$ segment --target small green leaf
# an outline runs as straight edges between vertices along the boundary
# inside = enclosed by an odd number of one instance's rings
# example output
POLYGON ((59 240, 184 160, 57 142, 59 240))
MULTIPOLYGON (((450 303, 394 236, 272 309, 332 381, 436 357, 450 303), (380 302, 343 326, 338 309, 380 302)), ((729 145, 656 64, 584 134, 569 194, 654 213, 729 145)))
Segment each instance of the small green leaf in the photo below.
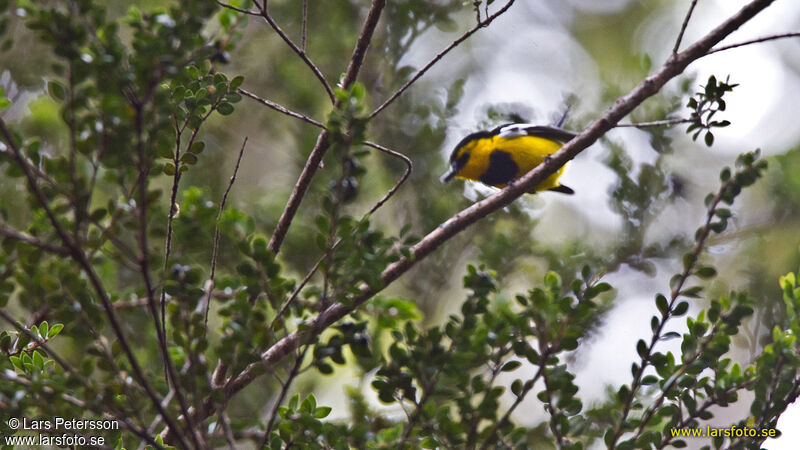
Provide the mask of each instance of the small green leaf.
POLYGON ((49 94, 55 99, 59 101, 63 101, 66 97, 66 91, 63 85, 59 83, 54 81, 50 81, 47 86, 49 94))
POLYGON ((332 410, 332 408, 327 406, 320 406, 322 407, 317 407, 314 412, 314 417, 318 419, 320 419, 324 418, 328 416, 332 410))
POLYGON ((197 156, 193 153, 188 153, 188 152, 181 155, 180 160, 182 162, 189 165, 193 165, 197 163, 198 159, 197 156))
POLYGON ((244 77, 240 75, 233 78, 230 83, 230 90, 233 91, 239 88, 243 82, 244 81, 244 77))
POLYGON ((234 112, 234 107, 230 103, 224 102, 217 107, 218 112, 223 115, 229 115, 234 112))
POLYGON ((201 141, 197 141, 192 144, 188 150, 191 153, 197 155, 203 152, 203 151, 205 147, 205 143, 201 141))
POLYGON ((684 301, 678 304, 674 309, 672 314, 677 317, 682 315, 686 313, 688 310, 689 305, 688 302, 684 301))

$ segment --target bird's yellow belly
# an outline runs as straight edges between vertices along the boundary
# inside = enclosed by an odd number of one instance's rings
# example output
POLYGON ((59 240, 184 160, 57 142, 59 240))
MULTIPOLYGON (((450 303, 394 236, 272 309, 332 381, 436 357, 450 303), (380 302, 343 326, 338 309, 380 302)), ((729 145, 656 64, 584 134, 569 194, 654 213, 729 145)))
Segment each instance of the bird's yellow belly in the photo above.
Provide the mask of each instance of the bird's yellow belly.
MULTIPOLYGON (((563 145, 557 142, 533 136, 523 136, 508 138, 495 136, 491 139, 481 139, 471 150, 471 156, 468 164, 456 175, 459 178, 482 182, 488 171, 497 170, 496 165, 492 166, 492 152, 506 152, 517 168, 513 179, 519 178, 543 162, 545 157, 557 151, 563 145)), ((564 166, 537 186, 537 191, 550 189, 559 186, 558 179, 563 174, 564 166)), ((506 183, 496 183, 492 185, 501 188, 506 186, 506 183)))

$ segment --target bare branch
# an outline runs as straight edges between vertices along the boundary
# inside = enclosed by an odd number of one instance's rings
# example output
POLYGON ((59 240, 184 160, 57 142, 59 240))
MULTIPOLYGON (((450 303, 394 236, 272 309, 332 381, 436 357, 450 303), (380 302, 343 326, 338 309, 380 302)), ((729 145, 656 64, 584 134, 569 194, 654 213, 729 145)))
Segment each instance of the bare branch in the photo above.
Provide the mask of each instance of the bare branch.
POLYGON ((204 310, 204 330, 207 329, 208 317, 209 308, 214 286, 215 275, 220 235, 219 224, 225 205, 228 196, 236 178, 248 139, 246 136, 239 152, 235 167, 226 189, 221 200, 217 217, 215 228, 211 265, 209 280, 206 284, 203 300, 200 305, 204 310))
POLYGON ((440 60, 448 53, 479 30, 480 29, 487 26, 498 17, 506 12, 513 4, 516 0, 509 0, 508 3, 495 13, 484 20, 477 23, 473 28, 469 30, 457 39, 446 48, 440 52, 421 69, 408 81, 369 115, 370 119, 374 117, 393 102, 440 60))
POLYGON ((27 244, 41 249, 46 252, 61 256, 69 256, 69 250, 63 247, 45 242, 35 237, 17 230, 10 226, 4 222, 0 222, 0 234, 7 237, 27 244))
POLYGON ((698 0, 692 0, 690 7, 685 17, 680 30, 673 48, 672 54, 674 55, 677 54, 683 37, 698 0))
POLYGON ((325 125, 303 114, 290 110, 287 108, 270 100, 262 98, 252 93, 241 88, 239 88, 237 92, 283 114, 299 119, 305 122, 320 128, 325 129, 325 125))
POLYGON ((335 101, 335 97, 332 88, 320 70, 310 59, 305 52, 305 50, 297 47, 294 43, 278 25, 270 15, 267 8, 267 1, 260 5, 257 2, 256 4, 260 9, 260 15, 281 38, 298 56, 311 70, 316 77, 320 82, 328 95, 329 99, 333 104, 335 101))
POLYGON ((217 0, 217 4, 224 8, 248 15, 255 16, 261 16, 261 12, 259 11, 253 11, 239 8, 229 4, 217 0))
POLYGON ((346 70, 345 75, 339 85, 343 88, 349 88, 352 83, 356 81, 368 49, 381 14, 386 3, 386 0, 373 0, 357 40, 350 61, 346 70))
POLYGON ((272 407, 268 421, 266 430, 259 445, 259 449, 266 447, 276 419, 278 415, 278 409, 283 402, 293 381, 298 375, 309 346, 306 346, 299 355, 297 355, 295 362, 285 382, 283 382, 279 395, 272 407))
POLYGON ((630 127, 639 129, 670 126, 676 125, 684 123, 690 123, 698 121, 694 119, 679 118, 674 119, 669 119, 657 121, 626 124, 618 124, 614 126, 617 128, 621 128, 630 127))
POLYGON ((397 191, 401 186, 409 177, 413 167, 412 161, 407 157, 400 153, 370 141, 365 141, 363 144, 376 149, 380 151, 402 160, 406 166, 406 169, 404 173, 395 185, 369 210, 368 214, 372 214, 390 199, 397 191))
POLYGON ((303 0, 302 13, 302 20, 301 43, 301 50, 305 53, 306 49, 307 29, 308 0, 303 0))
POLYGON ((758 43, 787 38, 800 37, 800 32, 788 32, 790 33, 785 33, 767 36, 755 39, 733 44, 715 48, 706 53, 707 55, 731 49, 753 44, 758 43))

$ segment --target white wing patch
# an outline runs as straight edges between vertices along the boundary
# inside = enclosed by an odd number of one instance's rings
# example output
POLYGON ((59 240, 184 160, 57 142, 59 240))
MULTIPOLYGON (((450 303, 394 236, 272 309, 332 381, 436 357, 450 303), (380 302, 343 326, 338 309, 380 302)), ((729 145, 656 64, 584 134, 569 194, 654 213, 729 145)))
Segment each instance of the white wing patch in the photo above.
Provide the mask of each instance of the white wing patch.
POLYGON ((513 137, 524 136, 529 135, 529 129, 536 126, 536 125, 528 123, 517 123, 501 127, 499 131, 498 136, 503 137, 513 137))

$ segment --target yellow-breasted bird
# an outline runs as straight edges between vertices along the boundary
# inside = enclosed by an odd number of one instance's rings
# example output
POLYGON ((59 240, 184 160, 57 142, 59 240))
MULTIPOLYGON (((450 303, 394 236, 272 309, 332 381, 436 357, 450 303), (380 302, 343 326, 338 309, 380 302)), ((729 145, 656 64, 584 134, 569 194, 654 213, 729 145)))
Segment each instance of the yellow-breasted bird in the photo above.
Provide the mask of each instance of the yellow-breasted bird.
MULTIPOLYGON (((450 157, 450 169, 440 179, 443 183, 455 178, 478 181, 488 185, 501 188, 519 178, 543 162, 547 156, 555 152, 577 134, 556 127, 535 125, 523 123, 513 123, 500 126, 490 131, 481 131, 468 135, 457 144, 450 157)), ((567 194, 574 194, 572 189, 559 183, 558 178, 563 174, 564 166, 547 178, 532 191, 550 190, 567 194)))

